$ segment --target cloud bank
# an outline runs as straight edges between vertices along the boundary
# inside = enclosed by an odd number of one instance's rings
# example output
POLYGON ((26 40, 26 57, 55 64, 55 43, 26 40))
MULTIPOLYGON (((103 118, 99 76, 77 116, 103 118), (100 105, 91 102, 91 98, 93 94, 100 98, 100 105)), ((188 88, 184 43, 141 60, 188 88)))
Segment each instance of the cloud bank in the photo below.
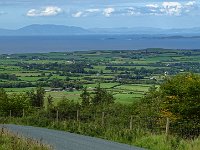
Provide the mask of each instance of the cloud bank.
POLYGON ((44 7, 39 9, 30 9, 27 13, 26 15, 30 17, 36 17, 40 16, 38 17, 45 16, 55 16, 63 12, 64 11, 60 8, 56 6, 46 6, 48 7, 44 7))
MULTIPOLYGON (((119 16, 146 16, 150 15, 159 16, 170 16, 193 15, 199 15, 200 9, 200 4, 196 1, 181 1, 183 2, 177 1, 166 1, 162 2, 156 2, 136 3, 125 3, 122 5, 105 6, 90 8, 82 8, 82 6, 81 6, 77 8, 70 8, 70 11, 67 12, 67 15, 76 18, 92 16, 102 16, 106 17, 119 16)), ((62 13, 66 8, 65 9, 60 7, 54 6, 47 6, 37 9, 31 9, 25 14, 29 17, 39 17, 56 16, 62 13)))
POLYGON ((128 5, 130 6, 123 6, 125 5, 119 6, 121 5, 111 7, 94 9, 96 11, 86 11, 90 9, 88 9, 80 11, 78 11, 71 16, 76 17, 85 17, 93 14, 94 13, 98 13, 105 16, 105 17, 109 17, 118 15, 137 16, 144 15, 167 16, 178 16, 185 15, 197 10, 200 10, 199 7, 200 9, 199 3, 198 3, 195 1, 186 1, 182 2, 170 1, 165 1, 165 2, 145 3, 145 5, 137 5, 134 3, 128 5))

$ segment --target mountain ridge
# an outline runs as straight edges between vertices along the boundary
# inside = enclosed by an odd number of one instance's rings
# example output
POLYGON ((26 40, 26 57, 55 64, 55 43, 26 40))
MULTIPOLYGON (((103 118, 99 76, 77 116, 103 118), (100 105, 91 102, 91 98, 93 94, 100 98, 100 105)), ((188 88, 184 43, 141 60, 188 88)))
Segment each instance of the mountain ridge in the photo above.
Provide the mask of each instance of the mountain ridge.
POLYGON ((46 25, 34 24, 32 25, 27 26, 14 30, 4 29, 0 29, 0 35, 59 35, 82 34, 88 34, 91 32, 87 30, 80 27, 70 26, 58 25, 44 24, 46 25))
POLYGON ((9 29, 0 29, 0 36, 31 36, 35 35, 38 36, 59 35, 79 35, 98 34, 138 34, 157 35, 190 35, 194 36, 196 35, 200 35, 200 27, 188 28, 180 28, 165 29, 149 27, 136 27, 130 28, 126 27, 114 28, 91 28, 87 29, 75 26, 56 25, 50 24, 33 24, 15 30, 9 29))

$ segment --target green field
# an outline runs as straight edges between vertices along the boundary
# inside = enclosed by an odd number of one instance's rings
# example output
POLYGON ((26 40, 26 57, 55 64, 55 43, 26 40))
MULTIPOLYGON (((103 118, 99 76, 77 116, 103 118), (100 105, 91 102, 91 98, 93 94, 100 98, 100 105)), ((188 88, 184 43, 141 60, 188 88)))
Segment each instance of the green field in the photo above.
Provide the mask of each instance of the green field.
POLYGON ((184 50, 162 49, 144 49, 146 50, 125 51, 112 51, 108 50, 102 51, 87 51, 65 52, 34 54, 24 54, 0 55, 0 87, 11 93, 25 92, 42 85, 47 90, 46 95, 52 95, 55 101, 56 102, 63 98, 66 98, 71 100, 80 101, 80 94, 83 87, 87 86, 89 91, 92 93, 99 82, 102 88, 104 88, 113 93, 117 102, 124 103, 131 103, 143 97, 150 87, 154 85, 158 88, 159 86, 167 76, 172 76, 179 73, 188 72, 200 73, 200 52, 197 50, 184 50), (53 89, 60 89, 57 91, 51 90, 53 89))

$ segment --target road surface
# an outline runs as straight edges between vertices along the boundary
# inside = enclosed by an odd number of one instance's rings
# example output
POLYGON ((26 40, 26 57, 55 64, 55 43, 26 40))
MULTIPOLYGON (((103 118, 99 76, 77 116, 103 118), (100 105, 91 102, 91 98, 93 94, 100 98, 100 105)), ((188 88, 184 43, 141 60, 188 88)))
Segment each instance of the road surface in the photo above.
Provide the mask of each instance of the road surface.
POLYGON ((124 144, 113 142, 106 140, 101 139, 87 136, 80 135, 67 132, 54 130, 43 128, 27 126, 11 125, 12 124, 8 125, 0 125, 0 128, 5 128, 14 133, 16 133, 23 136, 28 138, 32 138, 36 140, 42 140, 43 143, 51 145, 56 150, 144 150, 144 149, 124 144))

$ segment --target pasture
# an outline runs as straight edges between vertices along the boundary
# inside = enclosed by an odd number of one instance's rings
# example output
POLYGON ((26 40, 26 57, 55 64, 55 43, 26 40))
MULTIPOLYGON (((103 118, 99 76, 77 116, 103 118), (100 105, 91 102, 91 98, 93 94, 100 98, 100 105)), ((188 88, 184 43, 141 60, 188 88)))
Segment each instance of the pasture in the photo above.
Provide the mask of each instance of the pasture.
POLYGON ((0 55, 0 88, 4 88, 11 94, 13 93, 26 92, 39 86, 46 88, 46 96, 50 94, 54 100, 56 104, 60 99, 65 98, 76 101, 80 101, 80 97, 83 87, 87 87, 90 93, 94 92, 96 86, 100 83, 101 87, 106 89, 111 92, 112 92, 117 102, 129 104, 139 99, 145 95, 152 86, 159 87, 159 86, 167 76, 172 76, 178 73, 189 72, 200 73, 200 52, 197 50, 183 50, 161 49, 144 49, 146 50, 122 51, 112 51, 108 50, 102 51, 84 51, 47 53, 37 54, 22 54, 0 55), (57 91, 53 90, 57 88, 57 91))

